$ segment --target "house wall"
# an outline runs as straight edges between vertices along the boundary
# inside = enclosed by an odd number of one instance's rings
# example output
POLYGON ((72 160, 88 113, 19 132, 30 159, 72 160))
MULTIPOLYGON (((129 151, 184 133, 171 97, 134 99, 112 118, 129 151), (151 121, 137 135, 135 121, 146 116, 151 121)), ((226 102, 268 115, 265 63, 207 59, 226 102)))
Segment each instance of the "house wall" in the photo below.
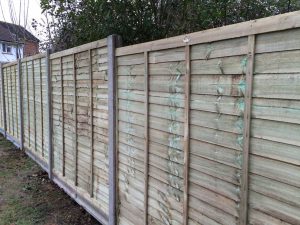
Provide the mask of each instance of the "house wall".
MULTIPOLYGON (((15 61, 17 60, 17 46, 12 44, 11 43, 12 48, 12 52, 10 53, 3 53, 2 44, 3 42, 0 41, 0 63, 5 63, 15 61)), ((23 46, 22 45, 20 50, 21 52, 21 59, 23 56, 23 46)))
POLYGON ((39 46, 37 42, 27 41, 25 43, 24 51, 24 55, 25 57, 35 55, 35 54, 39 53, 39 46))

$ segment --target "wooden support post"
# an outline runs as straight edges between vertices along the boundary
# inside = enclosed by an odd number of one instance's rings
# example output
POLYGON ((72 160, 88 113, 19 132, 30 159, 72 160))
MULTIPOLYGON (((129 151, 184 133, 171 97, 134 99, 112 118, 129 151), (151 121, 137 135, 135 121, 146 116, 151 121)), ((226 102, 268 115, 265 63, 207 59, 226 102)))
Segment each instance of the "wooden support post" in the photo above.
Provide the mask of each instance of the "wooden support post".
POLYGON ((23 96, 22 79, 22 68, 21 63, 22 65, 20 58, 18 61, 18 81, 19 99, 19 113, 20 129, 20 149, 23 150, 24 148, 24 128, 23 111, 23 96))
POLYGON ((28 65, 27 60, 25 65, 26 69, 26 86, 27 92, 26 90, 27 94, 27 115, 28 131, 28 147, 32 146, 31 145, 31 137, 30 130, 31 126, 30 121, 30 107, 29 90, 29 82, 28 69, 28 65))
POLYGON ((252 93, 253 85, 254 58, 255 56, 255 35, 248 36, 248 60, 247 64, 246 83, 245 103, 244 122, 244 127, 243 136, 244 140, 243 153, 242 178, 241 183, 241 195, 240 212, 239 219, 240 217, 239 225, 247 225, 248 203, 248 183, 249 163, 250 141, 251 116, 252 93))
POLYGON ((11 82, 11 78, 9 73, 8 72, 8 67, 5 67, 5 76, 7 84, 7 102, 6 100, 7 106, 7 111, 8 109, 7 115, 8 125, 7 134, 10 135, 11 133, 11 108, 10 95, 10 91, 11 87, 9 82, 11 82))
POLYGON ((6 68, 4 68, 2 69, 3 77, 4 92, 5 104, 6 113, 5 120, 6 124, 5 137, 7 137, 7 135, 9 132, 9 111, 8 94, 8 83, 7 79, 6 68))
POLYGON ((15 111, 13 115, 14 122, 13 123, 13 137, 17 139, 18 139, 18 129, 19 131, 18 122, 18 115, 19 117, 18 109, 18 105, 17 107, 18 102, 17 85, 17 66, 12 68, 14 68, 13 74, 14 84, 15 85, 11 88, 15 91, 12 92, 13 103, 13 107, 15 111))
POLYGON ((149 61, 149 57, 148 52, 144 52, 144 69, 145 67, 144 76, 144 84, 145 104, 145 125, 144 130, 145 134, 145 138, 144 167, 144 225, 148 225, 148 191, 149 171, 149 61))
POLYGON ((2 106, 3 116, 2 120, 3 118, 3 122, 4 136, 6 137, 7 128, 6 113, 6 107, 5 96, 5 92, 4 87, 5 89, 4 81, 4 77, 2 64, 0 62, 0 70, 1 84, 2 106))
POLYGON ((115 35, 112 35, 107 38, 108 56, 108 104, 109 126, 108 130, 109 132, 109 143, 108 147, 109 161, 109 225, 117 225, 117 218, 117 184, 116 186, 117 179, 117 156, 116 158, 117 152, 116 142, 117 132, 117 113, 116 109, 117 99, 116 95, 117 93, 116 70, 115 52, 115 48, 121 46, 121 40, 119 36, 115 35))
POLYGON ((94 187, 93 189, 94 181, 94 133, 93 124, 94 126, 93 119, 93 81, 92 62, 92 51, 90 50, 88 51, 89 57, 89 72, 90 90, 90 146, 91 144, 90 149, 90 197, 93 197, 94 187))
POLYGON ((43 90, 42 86, 43 88, 42 81, 42 68, 41 57, 39 60, 39 73, 40 77, 39 75, 40 83, 40 110, 41 126, 41 144, 42 156, 44 159, 44 132, 43 127, 44 129, 44 123, 43 118, 44 120, 43 113, 43 90))
POLYGON ((34 60, 32 60, 32 72, 33 88, 32 86, 33 90, 33 105, 34 115, 33 113, 34 121, 33 119, 34 125, 34 150, 37 151, 37 143, 36 138, 37 134, 36 129, 36 104, 35 100, 36 96, 35 89, 35 77, 34 64, 34 60))
POLYGON ((12 86, 13 86, 12 82, 13 78, 12 80, 12 74, 11 67, 10 65, 9 70, 10 80, 9 78, 10 86, 10 94, 8 102, 11 109, 10 114, 9 112, 10 128, 10 135, 14 136, 14 118, 13 114, 14 116, 13 105, 13 101, 12 86))
POLYGON ((13 138, 17 137, 15 135, 15 124, 16 126, 14 107, 14 103, 16 95, 12 93, 14 92, 15 87, 14 83, 16 82, 16 74, 15 67, 13 66, 9 66, 9 70, 10 78, 9 77, 10 85, 10 95, 9 100, 10 98, 9 105, 11 106, 11 110, 9 116, 11 123, 10 128, 10 134, 13 138), (12 70, 13 68, 13 72, 12 70))
POLYGON ((191 81, 191 76, 190 72, 191 70, 190 47, 189 45, 185 47, 185 62, 186 66, 185 83, 185 109, 184 130, 184 208, 183 206, 184 225, 188 225, 189 213, 189 181, 190 151, 190 103, 191 81))
POLYGON ((63 66, 62 57, 60 57, 60 66, 61 84, 61 115, 62 133, 62 175, 65 176, 65 149, 64 132, 64 88, 63 71, 63 66))
POLYGON ((73 82, 74 88, 74 111, 73 109, 74 117, 74 142, 75 146, 74 147, 74 160, 75 166, 74 164, 75 172, 75 186, 79 185, 78 184, 78 149, 77 132, 77 95, 76 78, 77 80, 76 71, 76 58, 74 53, 73 55, 73 78, 74 84, 73 82))
POLYGON ((7 106, 7 118, 8 122, 7 133, 8 135, 11 131, 11 124, 10 119, 11 121, 10 112, 10 108, 11 104, 9 98, 10 98, 9 89, 10 89, 9 87, 9 83, 8 83, 10 79, 8 76, 8 73, 7 68, 6 66, 5 71, 6 84, 7 96, 6 94, 7 100, 6 102, 7 106))
POLYGON ((17 72, 18 68, 18 64, 17 63, 17 67, 14 71, 14 96, 15 100, 14 100, 16 108, 15 106, 15 116, 16 120, 14 124, 15 129, 13 130, 16 130, 14 137, 17 139, 18 139, 18 135, 20 131, 20 129, 18 125, 19 120, 18 103, 19 105, 18 99, 17 88, 18 90, 17 78, 18 74, 17 72))
POLYGON ((53 131, 52 114, 52 83, 51 76, 50 57, 50 50, 48 49, 46 53, 46 57, 45 61, 46 67, 46 78, 47 83, 46 87, 47 93, 47 103, 48 127, 48 171, 49 179, 52 180, 53 180, 53 138, 52 140, 53 135, 53 131))

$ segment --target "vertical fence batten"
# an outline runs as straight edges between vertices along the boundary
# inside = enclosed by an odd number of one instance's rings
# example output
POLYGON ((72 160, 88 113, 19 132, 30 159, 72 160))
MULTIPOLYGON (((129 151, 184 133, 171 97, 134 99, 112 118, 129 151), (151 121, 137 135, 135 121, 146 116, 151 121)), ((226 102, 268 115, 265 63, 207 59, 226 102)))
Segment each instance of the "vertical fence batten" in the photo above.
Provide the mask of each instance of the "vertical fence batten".
POLYGON ((94 197, 93 193, 94 193, 94 152, 94 131, 93 124, 94 126, 93 113, 93 80, 92 61, 92 51, 90 50, 88 51, 89 63, 89 74, 90 96, 90 138, 90 191, 90 196, 93 197, 94 197))
MULTIPOLYGON (((19 105, 20 107, 18 99, 19 95, 19 83, 18 85, 17 80, 19 73, 19 62, 16 67, 15 78, 15 99, 16 111, 15 115, 16 119, 16 124, 18 125, 20 121, 19 115, 19 111, 17 110, 21 110, 19 108, 19 105)), ((17 138, 20 138, 19 141, 20 142, 21 140, 20 135, 20 126, 17 126, 17 130, 16 135, 17 138)))
POLYGON ((63 69, 63 61, 61 56, 60 59, 60 66, 61 84, 61 120, 62 138, 62 175, 65 176, 65 143, 64 126, 65 128, 64 119, 64 86, 63 69))
POLYGON ((35 80, 35 75, 34 64, 34 60, 32 60, 32 77, 33 85, 32 83, 33 93, 33 108, 34 114, 33 116, 34 120, 33 118, 34 126, 34 151, 37 151, 37 134, 36 129, 37 131, 36 127, 37 129, 36 122, 36 100, 35 102, 36 96, 36 92, 35 87, 36 89, 35 80))
POLYGON ((14 66, 13 70, 13 73, 10 73, 11 77, 11 97, 12 113, 12 133, 13 135, 11 136, 15 137, 17 136, 16 134, 16 130, 18 127, 17 125, 15 128, 15 124, 17 124, 16 118, 17 119, 16 115, 17 113, 13 111, 16 111, 14 107, 15 107, 15 103, 16 97, 15 93, 16 93, 15 87, 16 79, 16 70, 14 66))
POLYGON ((32 147, 31 146, 31 136, 30 127, 31 129, 30 120, 30 107, 29 90, 29 81, 28 68, 28 64, 26 60, 25 64, 26 76, 26 86, 27 102, 27 117, 28 131, 27 129, 28 135, 28 148, 32 147))
POLYGON ((8 96, 8 85, 6 73, 5 70, 7 69, 5 68, 2 69, 3 75, 4 91, 5 102, 6 118, 6 130, 5 135, 7 138, 7 134, 9 133, 9 113, 8 96))
POLYGON ((5 68, 5 76, 7 84, 7 101, 8 117, 8 133, 11 133, 12 132, 11 127, 11 119, 12 121, 11 114, 11 106, 12 104, 10 102, 10 92, 9 90, 11 89, 8 82, 10 81, 8 80, 12 81, 11 80, 8 75, 8 70, 9 69, 5 68))
POLYGON ((22 68, 21 61, 19 58, 18 63, 18 81, 19 99, 19 112, 20 130, 20 149, 23 150, 24 148, 24 127, 23 110, 23 96, 22 79, 22 68))
POLYGON ((52 180, 53 180, 53 130, 52 111, 52 86, 51 75, 50 56, 50 49, 47 49, 46 54, 45 62, 46 66, 46 71, 45 69, 46 75, 46 79, 47 103, 47 109, 48 121, 47 119, 48 127, 48 171, 49 179, 52 180))
POLYGON ((73 76, 74 83, 73 81, 74 89, 74 110, 73 109, 74 117, 74 145, 75 143, 74 150, 74 160, 75 166, 74 164, 75 172, 75 178, 74 183, 75 181, 75 186, 79 185, 78 184, 78 150, 77 133, 77 93, 76 76, 76 57, 74 53, 73 56, 73 76))
POLYGON ((145 104, 145 129, 144 127, 145 135, 145 146, 144 165, 144 215, 144 225, 148 225, 148 190, 149 170, 149 61, 149 57, 148 52, 144 52, 144 66, 145 70, 144 79, 144 84, 145 104))
POLYGON ((242 173, 241 196, 240 219, 240 225, 247 225, 248 204, 249 168, 249 163, 250 141, 251 117, 252 96, 253 84, 254 63, 255 51, 255 35, 248 36, 248 57, 246 77, 246 82, 245 103, 244 122, 245 124, 243 134, 244 139, 243 152, 243 162, 242 173))
POLYGON ((12 118, 11 116, 12 112, 11 111, 12 105, 10 101, 11 97, 10 95, 11 93, 11 78, 8 74, 8 68, 5 68, 5 74, 7 85, 7 96, 8 116, 9 114, 8 119, 8 125, 9 123, 8 129, 8 133, 12 133, 11 122, 12 118))
POLYGON ((11 80, 9 76, 8 75, 8 68, 5 68, 5 76, 7 84, 7 103, 8 115, 7 120, 8 118, 8 132, 9 134, 12 133, 11 122, 12 119, 11 114, 11 106, 12 104, 10 102, 10 94, 11 86, 8 84, 12 84, 8 82, 10 81, 11 83, 11 80))
POLYGON ((41 130, 41 146, 42 156, 44 159, 44 126, 43 109, 43 93, 42 76, 42 68, 41 57, 39 60, 39 73, 40 77, 39 75, 40 89, 40 108, 41 130))
POLYGON ((184 99, 185 103, 184 122, 184 198, 183 215, 184 219, 183 223, 184 225, 188 225, 189 215, 189 167, 190 159, 189 161, 190 153, 190 95, 191 89, 190 91, 191 81, 191 68, 190 49, 190 45, 185 46, 185 62, 186 66, 185 83, 185 95, 184 99))
POLYGON ((13 90, 11 94, 12 94, 12 107, 14 111, 13 112, 13 117, 14 121, 12 125, 13 129, 13 136, 17 138, 18 134, 18 119, 17 104, 17 98, 16 81, 16 67, 14 67, 12 75, 13 75, 13 81, 12 90, 13 90), (17 126, 14 125, 16 124, 17 126))
POLYGON ((9 72, 10 78, 9 76, 10 88, 10 94, 8 102, 11 104, 9 104, 11 109, 10 114, 11 112, 10 119, 11 117, 10 124, 10 132, 13 137, 14 135, 14 112, 13 105, 14 107, 13 102, 13 89, 12 89, 13 87, 12 80, 13 82, 12 75, 11 67, 9 67, 9 72))

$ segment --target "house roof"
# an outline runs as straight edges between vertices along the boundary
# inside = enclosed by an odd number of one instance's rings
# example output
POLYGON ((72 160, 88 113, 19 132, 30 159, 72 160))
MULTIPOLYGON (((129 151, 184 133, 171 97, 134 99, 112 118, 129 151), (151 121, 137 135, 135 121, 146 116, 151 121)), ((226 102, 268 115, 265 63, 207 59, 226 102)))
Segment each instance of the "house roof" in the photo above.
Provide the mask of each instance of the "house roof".
POLYGON ((28 41, 39 42, 39 39, 37 38, 27 30, 24 27, 17 25, 0 21, 0 41, 14 42, 21 41, 28 41), (20 40, 17 40, 17 36, 18 38, 20 40))

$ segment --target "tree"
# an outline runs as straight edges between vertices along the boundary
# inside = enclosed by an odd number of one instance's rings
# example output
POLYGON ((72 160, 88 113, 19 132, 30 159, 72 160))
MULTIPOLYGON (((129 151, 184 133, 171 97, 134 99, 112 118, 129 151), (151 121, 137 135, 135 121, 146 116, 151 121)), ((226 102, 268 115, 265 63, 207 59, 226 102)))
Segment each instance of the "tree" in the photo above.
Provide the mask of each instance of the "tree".
POLYGON ((41 7, 48 17, 52 19, 48 28, 52 32, 47 32, 54 37, 49 38, 55 50, 61 50, 93 41, 104 38, 113 33, 121 35, 125 45, 139 43, 202 30, 226 25, 292 11, 300 9, 300 4, 298 0, 41 0, 41 7))

